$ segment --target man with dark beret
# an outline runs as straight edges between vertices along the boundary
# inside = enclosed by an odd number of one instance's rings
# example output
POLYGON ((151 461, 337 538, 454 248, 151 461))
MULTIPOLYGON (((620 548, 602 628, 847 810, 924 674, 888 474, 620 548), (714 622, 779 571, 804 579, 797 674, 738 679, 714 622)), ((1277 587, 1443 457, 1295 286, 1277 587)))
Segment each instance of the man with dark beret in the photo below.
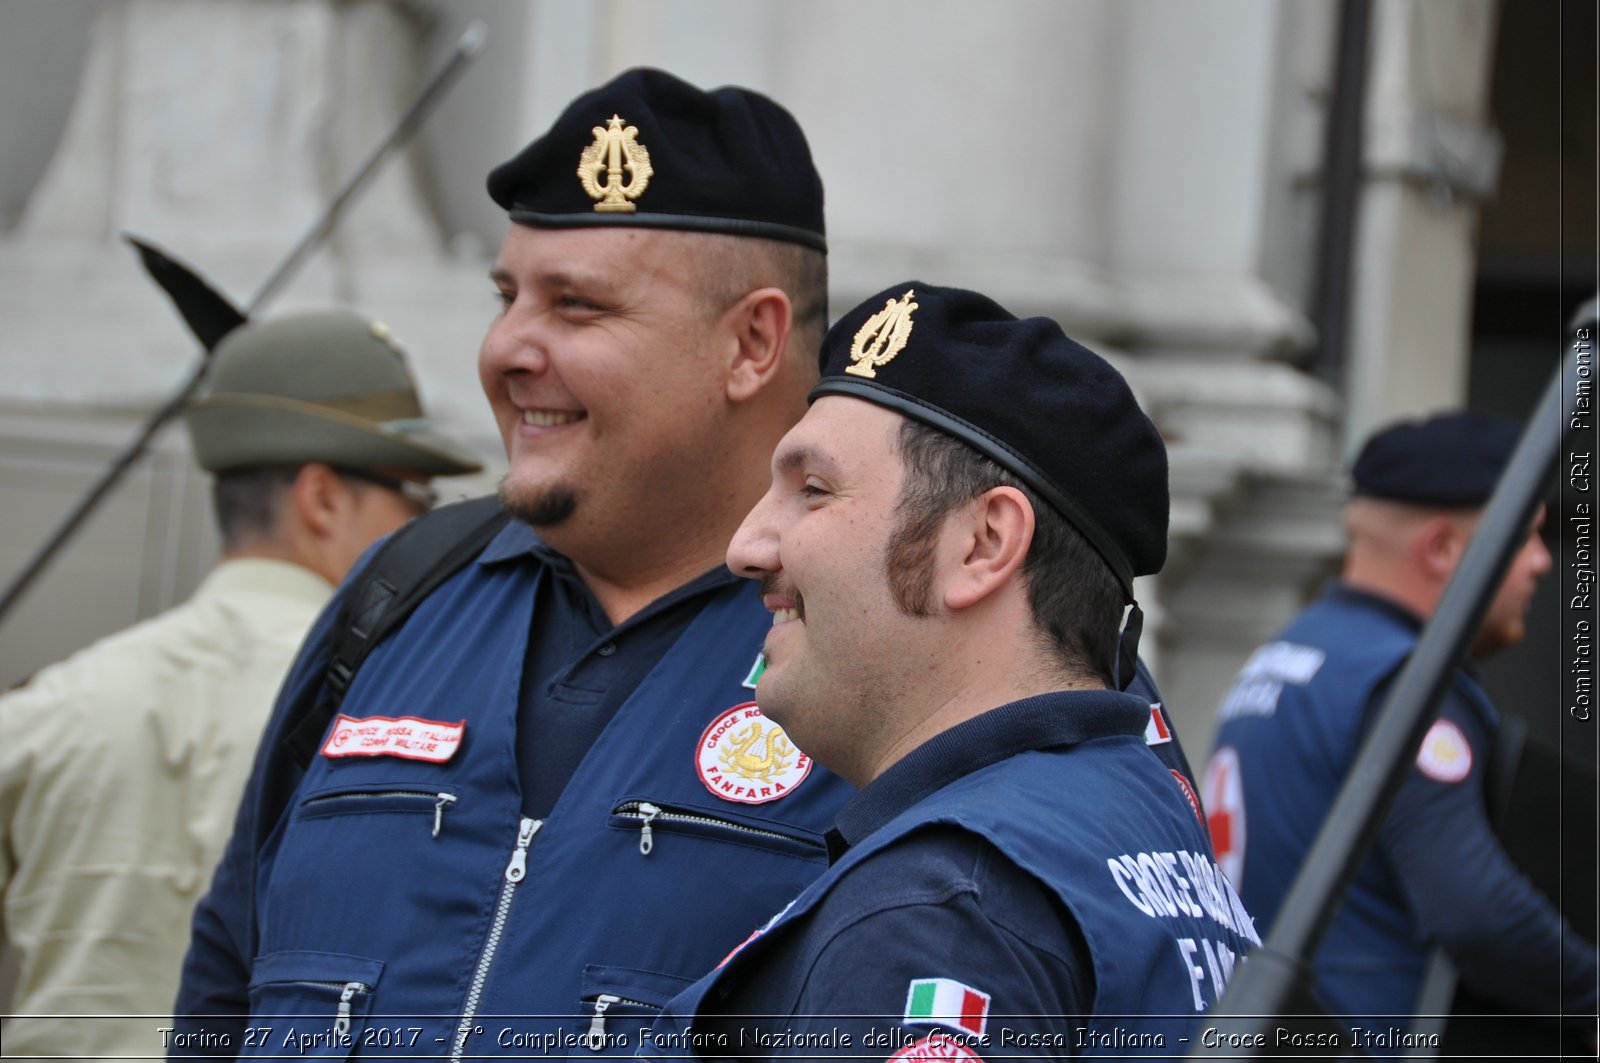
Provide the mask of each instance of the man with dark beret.
POLYGON ((815 759, 859 789, 828 834, 830 869, 673 1004, 647 1035, 642 1055, 968 1059, 1128 1052, 1178 1054, 1256 933, 1219 869, 1192 797, 1144 741, 1149 704, 1115 687, 1120 630, 1135 576, 1157 572, 1165 558, 1168 497, 1165 446, 1116 370, 1043 318, 1019 320, 982 294, 905 281, 845 314, 824 340, 825 367, 808 412, 777 446, 768 491, 744 520, 727 553, 730 570, 760 580, 772 621, 757 699, 763 713, 815 759))
MULTIPOLYGON (((1219 728, 1204 787, 1218 857, 1264 930, 1269 929, 1372 723, 1453 574, 1520 435, 1516 423, 1467 410, 1396 423, 1370 437, 1352 466, 1353 492, 1343 515, 1350 542, 1339 580, 1274 639, 1253 653, 1220 705, 1219 728)), ((1430 949, 1441 946, 1468 985, 1515 1008, 1541 1013, 1595 1013, 1597 968, 1594 947, 1574 934, 1554 907, 1512 864, 1489 826, 1484 785, 1499 720, 1470 663, 1455 674, 1377 837, 1315 958, 1316 990, 1329 1011, 1378 1036, 1410 1024, 1430 949)), ((1552 565, 1540 535, 1541 509, 1492 601, 1471 650, 1474 660, 1520 641, 1536 582, 1552 565)))
MULTIPOLYGON (((289 679, 213 890, 197 912, 172 1049, 201 1055, 283 1051, 256 1020, 279 1014, 367 1055, 631 1051, 651 1014, 826 868, 823 835, 850 790, 756 706, 767 614, 755 585, 722 566, 728 539, 766 488, 772 448, 805 411, 827 315, 823 188, 796 120, 771 99, 737 87, 705 92, 658 70, 632 70, 574 101, 546 133, 489 175, 488 191, 512 221, 491 275, 502 306, 481 347, 478 369, 510 460, 499 498, 512 520, 371 651, 329 724, 310 735, 309 767, 288 754, 327 699, 337 613, 330 609, 289 679)), ((1153 747, 1181 777, 1188 771, 1147 679, 1130 655, 1119 673, 1140 685, 1153 747)))
POLYGON ((549 1055, 631 1052, 643 1021, 823 869, 823 834, 848 789, 761 715, 753 700, 767 615, 756 588, 721 565, 729 537, 764 488, 771 449, 804 410, 827 317, 823 189, 798 123, 773 100, 739 87, 705 92, 659 70, 633 70, 573 101, 546 134, 489 174, 488 191, 511 221, 490 276, 501 305, 482 344, 477 367, 509 458, 499 500, 512 519, 370 653, 303 769, 284 752, 298 708, 322 697, 333 611, 325 615, 288 682, 214 886, 197 912, 171 1050, 188 1054, 549 1055))

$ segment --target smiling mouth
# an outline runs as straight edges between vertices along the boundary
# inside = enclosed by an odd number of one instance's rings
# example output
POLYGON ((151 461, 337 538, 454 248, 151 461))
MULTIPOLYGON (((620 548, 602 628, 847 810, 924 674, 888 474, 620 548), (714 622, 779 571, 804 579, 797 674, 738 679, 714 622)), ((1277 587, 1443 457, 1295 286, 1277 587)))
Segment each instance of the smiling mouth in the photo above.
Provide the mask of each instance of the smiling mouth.
POLYGON ((797 592, 781 585, 777 576, 769 573, 761 579, 761 593, 764 603, 772 614, 772 625, 776 626, 789 621, 804 621, 804 600, 797 592))
POLYGON ((522 414, 522 424, 534 427, 553 427, 569 424, 583 419, 585 414, 567 411, 535 410, 525 410, 522 414))

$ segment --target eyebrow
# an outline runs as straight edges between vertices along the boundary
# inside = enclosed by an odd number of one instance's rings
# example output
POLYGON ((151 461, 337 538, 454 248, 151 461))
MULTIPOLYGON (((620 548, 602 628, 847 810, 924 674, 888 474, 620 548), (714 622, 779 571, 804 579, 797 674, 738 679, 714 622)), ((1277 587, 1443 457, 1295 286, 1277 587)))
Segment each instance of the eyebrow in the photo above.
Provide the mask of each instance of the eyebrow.
MULTIPOLYGON (((577 273, 565 268, 556 268, 529 278, 529 283, 537 287, 556 290, 578 288, 593 291, 598 295, 615 297, 616 285, 614 281, 595 274, 577 273)), ((489 280, 498 285, 516 286, 518 277, 512 270, 500 265, 495 265, 488 272, 489 280)))
POLYGON ((819 466, 827 470, 837 469, 837 462, 811 444, 799 444, 779 452, 774 459, 774 470, 780 473, 792 473, 806 466, 819 466))

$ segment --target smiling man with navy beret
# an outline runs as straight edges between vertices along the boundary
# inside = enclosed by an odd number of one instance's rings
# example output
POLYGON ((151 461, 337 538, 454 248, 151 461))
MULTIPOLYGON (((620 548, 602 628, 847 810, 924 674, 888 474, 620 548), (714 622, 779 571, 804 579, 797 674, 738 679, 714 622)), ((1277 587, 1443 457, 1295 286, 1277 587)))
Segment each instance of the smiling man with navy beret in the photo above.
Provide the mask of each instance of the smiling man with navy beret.
POLYGON ((807 414, 777 446, 769 490, 745 519, 727 554, 731 570, 760 580, 773 621, 756 696, 762 710, 816 760, 861 790, 837 817, 827 873, 677 1001, 653 1028, 642 1054, 937 1059, 1067 1055, 1133 1047, 1142 1054, 1181 1053, 1202 1009, 1215 1002, 1256 933, 1213 856, 1188 789, 1145 744, 1149 703, 1116 688, 1120 626, 1136 577, 1158 571, 1165 557, 1168 496, 1165 445, 1117 371, 1044 318, 1018 319, 982 294, 906 281, 848 311, 823 341, 824 371, 807 414))
POLYGON ((225 861, 195 920, 174 1050, 199 1054, 281 1054, 289 1025, 338 1054, 430 1056, 628 1054, 648 1016, 822 870, 824 832, 848 790, 763 719, 752 698, 767 617, 756 587, 722 566, 728 539, 765 487, 771 449, 804 410, 827 317, 823 187, 798 122, 773 99, 741 87, 702 89, 661 70, 633 69, 575 98, 544 134, 488 174, 488 193, 509 219, 489 280, 497 305, 478 354, 477 372, 505 446, 508 470, 497 498, 469 502, 487 539, 444 541, 427 561, 466 555, 349 677, 327 665, 339 628, 331 613, 309 642, 273 722, 225 861), (338 681, 349 685, 336 717, 318 716, 338 681))

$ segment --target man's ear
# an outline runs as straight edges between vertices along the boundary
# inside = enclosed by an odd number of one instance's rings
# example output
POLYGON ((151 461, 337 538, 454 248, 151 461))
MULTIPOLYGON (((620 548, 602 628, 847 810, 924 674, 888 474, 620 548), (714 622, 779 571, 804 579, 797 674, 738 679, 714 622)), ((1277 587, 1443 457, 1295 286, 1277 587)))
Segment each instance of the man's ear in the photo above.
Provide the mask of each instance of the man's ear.
POLYGON ((1441 514, 1425 519, 1413 540, 1414 555, 1419 568, 1434 582, 1441 586, 1451 578, 1470 539, 1471 529, 1448 515, 1441 514))
POLYGON ((299 469, 290 488, 290 503, 301 524, 318 540, 331 536, 340 525, 350 501, 350 488, 330 466, 319 462, 310 462, 299 469))
POLYGON ((941 573, 943 602, 948 609, 957 610, 975 605, 1007 586, 1023 565, 1034 534, 1035 516, 1032 506, 1019 489, 1004 486, 992 488, 951 515, 941 535, 941 573))
POLYGON ((726 382, 726 393, 732 402, 743 402, 757 394, 782 368, 784 354, 793 320, 793 309, 788 295, 779 288, 767 287, 749 292, 725 313, 725 322, 732 331, 733 344, 726 382))

